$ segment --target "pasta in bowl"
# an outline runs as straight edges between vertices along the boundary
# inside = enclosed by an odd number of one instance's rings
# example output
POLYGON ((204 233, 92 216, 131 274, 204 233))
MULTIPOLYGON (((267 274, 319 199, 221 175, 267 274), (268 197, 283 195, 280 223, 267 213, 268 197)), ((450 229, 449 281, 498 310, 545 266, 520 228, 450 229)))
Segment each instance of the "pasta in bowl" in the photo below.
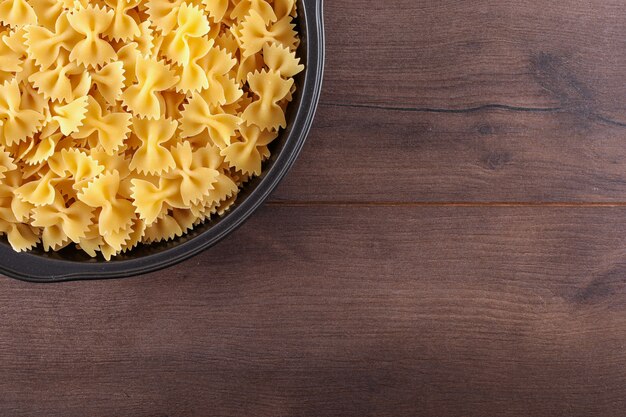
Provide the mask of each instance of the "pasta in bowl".
POLYGON ((319 96, 323 66, 322 1, 268 0, 83 0, 1 0, 0 17, 3 27, 0 45, 0 187, 0 232, 6 240, 0 243, 0 271, 16 278, 39 281, 131 276, 169 266, 206 249, 242 223, 271 192, 297 156, 310 127, 319 96))

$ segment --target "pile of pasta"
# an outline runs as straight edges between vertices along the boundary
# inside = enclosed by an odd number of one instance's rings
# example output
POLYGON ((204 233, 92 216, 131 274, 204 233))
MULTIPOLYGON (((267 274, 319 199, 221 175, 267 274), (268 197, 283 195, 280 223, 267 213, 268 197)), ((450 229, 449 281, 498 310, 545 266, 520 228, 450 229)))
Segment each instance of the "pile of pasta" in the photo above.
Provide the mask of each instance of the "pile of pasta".
POLYGON ((0 234, 5 235, 15 251, 26 251, 40 244, 45 251, 55 251, 73 244, 93 257, 100 253, 107 260, 138 245, 173 239, 215 215, 222 215, 233 203, 240 188, 250 178, 261 174, 262 162, 270 156, 268 145, 277 137, 280 129, 286 127, 285 110, 295 91, 293 77, 304 69, 295 53, 299 42, 293 21, 297 11, 294 0, 0 0, 0 234))

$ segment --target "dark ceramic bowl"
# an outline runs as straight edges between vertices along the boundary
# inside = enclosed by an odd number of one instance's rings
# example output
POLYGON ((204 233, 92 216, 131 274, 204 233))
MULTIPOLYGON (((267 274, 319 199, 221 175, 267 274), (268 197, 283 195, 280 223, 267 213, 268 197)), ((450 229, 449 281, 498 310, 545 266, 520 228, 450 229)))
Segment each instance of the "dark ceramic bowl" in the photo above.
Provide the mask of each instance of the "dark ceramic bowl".
POLYGON ((37 282, 50 282, 85 279, 121 278, 150 272, 166 268, 193 256, 215 244, 238 227, 263 203, 285 175, 299 154, 310 128, 318 102, 323 75, 324 55, 324 35, 322 9, 322 0, 298 0, 298 14, 297 23, 302 42, 299 48, 299 55, 307 69, 296 77, 297 93, 287 112, 288 127, 272 145, 272 157, 265 163, 263 174, 246 185, 239 195, 235 204, 228 214, 199 226, 189 233, 170 242, 141 246, 108 262, 100 258, 93 259, 70 246, 59 252, 47 253, 40 249, 24 253, 15 253, 5 239, 0 241, 0 273, 18 279, 37 282))

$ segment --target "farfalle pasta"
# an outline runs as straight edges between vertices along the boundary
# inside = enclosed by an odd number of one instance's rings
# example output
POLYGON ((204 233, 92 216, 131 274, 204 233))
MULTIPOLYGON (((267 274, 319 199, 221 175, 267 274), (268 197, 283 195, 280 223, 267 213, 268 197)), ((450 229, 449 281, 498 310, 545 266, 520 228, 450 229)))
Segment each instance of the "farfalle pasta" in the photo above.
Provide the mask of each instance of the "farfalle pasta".
POLYGON ((0 0, 0 233, 16 251, 31 250, 38 245, 46 251, 56 251, 71 245, 92 257, 101 256, 108 260, 141 244, 149 244, 177 238, 213 216, 224 215, 235 202, 239 191, 251 177, 262 174, 263 161, 270 157, 270 144, 286 126, 285 110, 295 91, 293 78, 305 69, 297 55, 299 40, 293 21, 297 11, 294 0, 0 0))

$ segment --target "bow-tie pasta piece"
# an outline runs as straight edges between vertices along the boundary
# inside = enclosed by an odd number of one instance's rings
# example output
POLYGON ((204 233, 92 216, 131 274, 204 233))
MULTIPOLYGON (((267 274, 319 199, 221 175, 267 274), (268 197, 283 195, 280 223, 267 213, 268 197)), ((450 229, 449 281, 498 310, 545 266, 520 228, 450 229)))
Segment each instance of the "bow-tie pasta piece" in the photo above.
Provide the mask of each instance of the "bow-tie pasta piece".
POLYGON ((206 70, 198 62, 204 58, 211 49, 214 40, 209 40, 205 38, 193 38, 189 40, 189 54, 190 52, 189 62, 185 65, 179 66, 180 81, 176 85, 176 91, 188 93, 201 90, 209 87, 209 81, 206 70))
POLYGON ((222 112, 218 107, 211 106, 206 98, 201 93, 196 93, 191 98, 181 114, 181 135, 184 137, 191 137, 199 134, 205 130, 207 130, 212 141, 219 146, 224 146, 230 143, 230 139, 235 133, 242 121, 240 117, 222 112))
POLYGON ((25 44, 29 55, 35 60, 35 63, 43 69, 49 68, 57 59, 62 49, 71 52, 73 48, 80 40, 80 34, 71 27, 68 19, 68 15, 59 15, 55 23, 54 31, 42 26, 27 26, 25 36, 26 40, 25 44))
POLYGON ((146 223, 142 220, 140 218, 136 218, 131 226, 131 232, 121 247, 120 253, 125 253, 129 251, 137 246, 141 243, 142 239, 146 232, 146 223))
POLYGON ((24 252, 33 249, 39 243, 40 239, 37 229, 26 224, 13 222, 4 218, 5 213, 9 216, 7 207, 0 206, 0 235, 5 234, 9 243, 15 252, 24 252))
POLYGON ((86 94, 91 84, 91 78, 90 73, 86 71, 80 66, 73 62, 68 61, 64 53, 62 53, 57 57, 56 64, 48 69, 37 72, 31 75, 28 79, 39 92, 47 99, 54 101, 69 102, 76 98, 86 94))
POLYGON ((241 24, 240 35, 241 33, 240 41, 242 45, 243 52, 243 56, 246 57, 253 55, 261 51, 266 43, 277 43, 294 50, 297 42, 297 37, 294 29, 295 25, 291 23, 292 19, 289 15, 273 23, 267 24, 259 13, 253 10, 249 14, 241 24))
POLYGON ((116 55, 115 51, 110 44, 101 38, 112 22, 114 17, 114 11, 90 5, 76 10, 66 16, 71 27, 82 36, 82 40, 78 41, 73 47, 69 57, 70 60, 87 67, 95 67, 100 66, 114 59, 116 55))
POLYGON ((143 238, 143 242, 148 244, 171 240, 177 237, 182 236, 185 231, 173 216, 165 214, 146 228, 143 238))
POLYGON ((116 245, 119 243, 116 238, 108 239, 109 236, 115 236, 116 233, 132 224, 134 217, 134 208, 131 202, 118 196, 120 181, 119 172, 115 171, 101 175, 86 186, 78 195, 78 199, 93 208, 97 208, 101 209, 98 218, 99 231, 106 241, 112 240, 116 245))
POLYGON ((216 181, 213 186, 214 188, 206 195, 204 199, 197 204, 192 205, 190 209, 198 218, 201 222, 220 212, 224 213, 228 206, 227 202, 230 200, 234 200, 238 191, 238 185, 226 174, 220 173, 216 181))
POLYGON ((185 233, 192 229, 197 221, 197 217, 192 213, 190 209, 179 209, 175 208, 170 211, 168 216, 172 218, 179 226, 184 233, 185 233))
POLYGON ((28 149, 21 158, 26 164, 31 165, 41 164, 48 161, 49 159, 54 153, 57 147, 63 138, 62 133, 56 133, 49 136, 41 136, 39 133, 32 141, 26 142, 22 142, 20 146, 24 145, 28 143, 28 149))
POLYGON ((125 41, 140 36, 141 32, 138 24, 135 19, 128 13, 140 4, 141 0, 105 0, 105 3, 114 10, 114 15, 112 24, 103 32, 105 36, 113 40, 123 40, 125 41))
POLYGON ((73 133, 78 131, 80 126, 82 126, 87 113, 88 97, 86 96, 82 96, 67 104, 52 104, 50 107, 50 121, 47 125, 56 124, 63 135, 70 135, 73 133))
POLYGON ((300 64, 300 59, 296 57, 296 54, 288 48, 282 46, 278 44, 266 44, 263 49, 263 57, 266 65, 269 69, 274 71, 287 78, 293 77, 304 70, 304 65, 300 64))
POLYGON ((103 243, 100 248, 101 253, 106 260, 110 260, 112 256, 118 255, 128 243, 133 233, 133 225, 136 218, 134 217, 130 219, 130 224, 116 232, 112 232, 103 238, 103 243))
POLYGON ((70 204, 66 203, 61 195, 57 195, 52 204, 33 208, 33 220, 32 225, 36 227, 47 228, 51 228, 60 227, 65 237, 75 243, 79 243, 81 239, 86 236, 86 232, 93 221, 93 209, 79 200, 70 204))
POLYGON ((16 196, 22 200, 36 206, 48 205, 53 203, 55 198, 61 193, 55 188, 62 179, 55 174, 50 168, 46 168, 37 173, 37 178, 23 184, 18 188, 15 191, 16 196))
POLYGON ((158 118, 165 111, 159 92, 172 88, 179 80, 179 79, 164 62, 138 56, 135 67, 135 74, 136 82, 125 90, 122 94, 121 98, 125 106, 137 116, 153 119, 158 118))
POLYGON ((104 240, 100 235, 98 229, 98 224, 92 223, 85 232, 85 236, 81 239, 77 245, 77 249, 78 248, 86 253, 92 257, 96 257, 101 248, 102 245, 104 245, 104 240))
POLYGON ((131 196, 137 213, 146 224, 149 225, 156 221, 159 217, 163 215, 169 201, 173 201, 179 193, 176 183, 166 181, 163 177, 155 181, 137 178, 131 179, 132 187, 132 191, 131 196))
POLYGON ((263 131, 255 126, 240 127, 241 139, 232 143, 220 152, 225 157, 225 161, 232 167, 245 174, 252 175, 260 175, 263 161, 267 151, 267 146, 277 137, 278 133, 271 131, 263 131))
POLYGON ((204 220, 217 212, 217 207, 225 201, 235 196, 239 187, 224 168, 224 158, 220 153, 219 148, 210 145, 199 149, 198 156, 203 160, 202 165, 215 169, 218 173, 216 178, 210 189, 199 202, 192 204, 189 208, 198 218, 204 220))
POLYGON ((2 198, 6 198, 6 205, 10 210, 11 215, 15 222, 26 223, 29 219, 34 205, 24 200, 17 195, 16 190, 24 184, 23 172, 21 172, 19 165, 16 164, 16 168, 9 170, 5 173, 4 178, 0 182, 0 192, 2 198))
POLYGON ((104 172, 104 166, 98 163, 96 159, 85 153, 75 149, 63 150, 49 160, 50 169, 60 178, 68 178, 71 180, 73 189, 78 192, 82 190, 88 183, 99 175, 104 172))
POLYGON ((243 92, 236 83, 229 76, 230 71, 236 66, 237 60, 224 50, 217 48, 211 48, 199 61, 198 63, 205 73, 207 78, 208 87, 206 92, 203 92, 203 96, 208 98, 209 103, 215 105, 222 105, 236 101, 243 92))
POLYGON ((282 100, 288 95, 293 84, 293 79, 283 79, 278 72, 264 70, 263 72, 251 74, 248 78, 248 82, 251 90, 259 96, 259 99, 251 103, 243 112, 242 117, 248 125, 255 125, 262 129, 273 130, 286 127, 286 120, 283 110, 277 103, 282 100))
POLYGON ((8 146, 18 143, 32 136, 41 126, 45 117, 41 112, 23 107, 21 93, 17 81, 13 80, 0 86, 0 118, 4 121, 0 128, 0 144, 8 146))
POLYGON ((191 145, 187 142, 185 142, 172 149, 171 153, 175 162, 175 169, 163 174, 163 178, 176 184, 179 190, 182 201, 182 205, 176 205, 180 208, 186 208, 191 204, 199 201, 213 188, 212 185, 216 180, 219 173, 215 168, 205 166, 202 162, 202 149, 196 151, 192 150, 191 145))
POLYGON ((207 34, 210 29, 209 22, 206 16, 200 8, 188 5, 187 3, 183 3, 178 10, 177 16, 178 26, 177 30, 172 32, 164 38, 164 53, 172 62, 182 65, 187 65, 189 61, 191 52, 189 42, 195 38, 200 38, 207 34))
POLYGON ((130 169, 144 174, 162 174, 175 167, 176 163, 169 150, 162 145, 174 136, 178 126, 176 121, 163 118, 158 120, 138 119, 134 119, 133 124, 133 133, 139 140, 141 144, 134 153, 129 166, 130 169))
POLYGON ((96 99, 88 97, 87 116, 78 131, 71 136, 80 139, 88 139, 89 143, 92 148, 100 148, 109 154, 115 153, 119 148, 123 146, 124 141, 130 132, 131 115, 124 112, 114 112, 104 111, 96 99))
POLYGON ((91 74, 91 78, 96 87, 98 92, 102 95, 109 105, 115 105, 121 94, 124 87, 125 76, 124 75, 125 70, 122 61, 116 61, 108 64, 91 74))

